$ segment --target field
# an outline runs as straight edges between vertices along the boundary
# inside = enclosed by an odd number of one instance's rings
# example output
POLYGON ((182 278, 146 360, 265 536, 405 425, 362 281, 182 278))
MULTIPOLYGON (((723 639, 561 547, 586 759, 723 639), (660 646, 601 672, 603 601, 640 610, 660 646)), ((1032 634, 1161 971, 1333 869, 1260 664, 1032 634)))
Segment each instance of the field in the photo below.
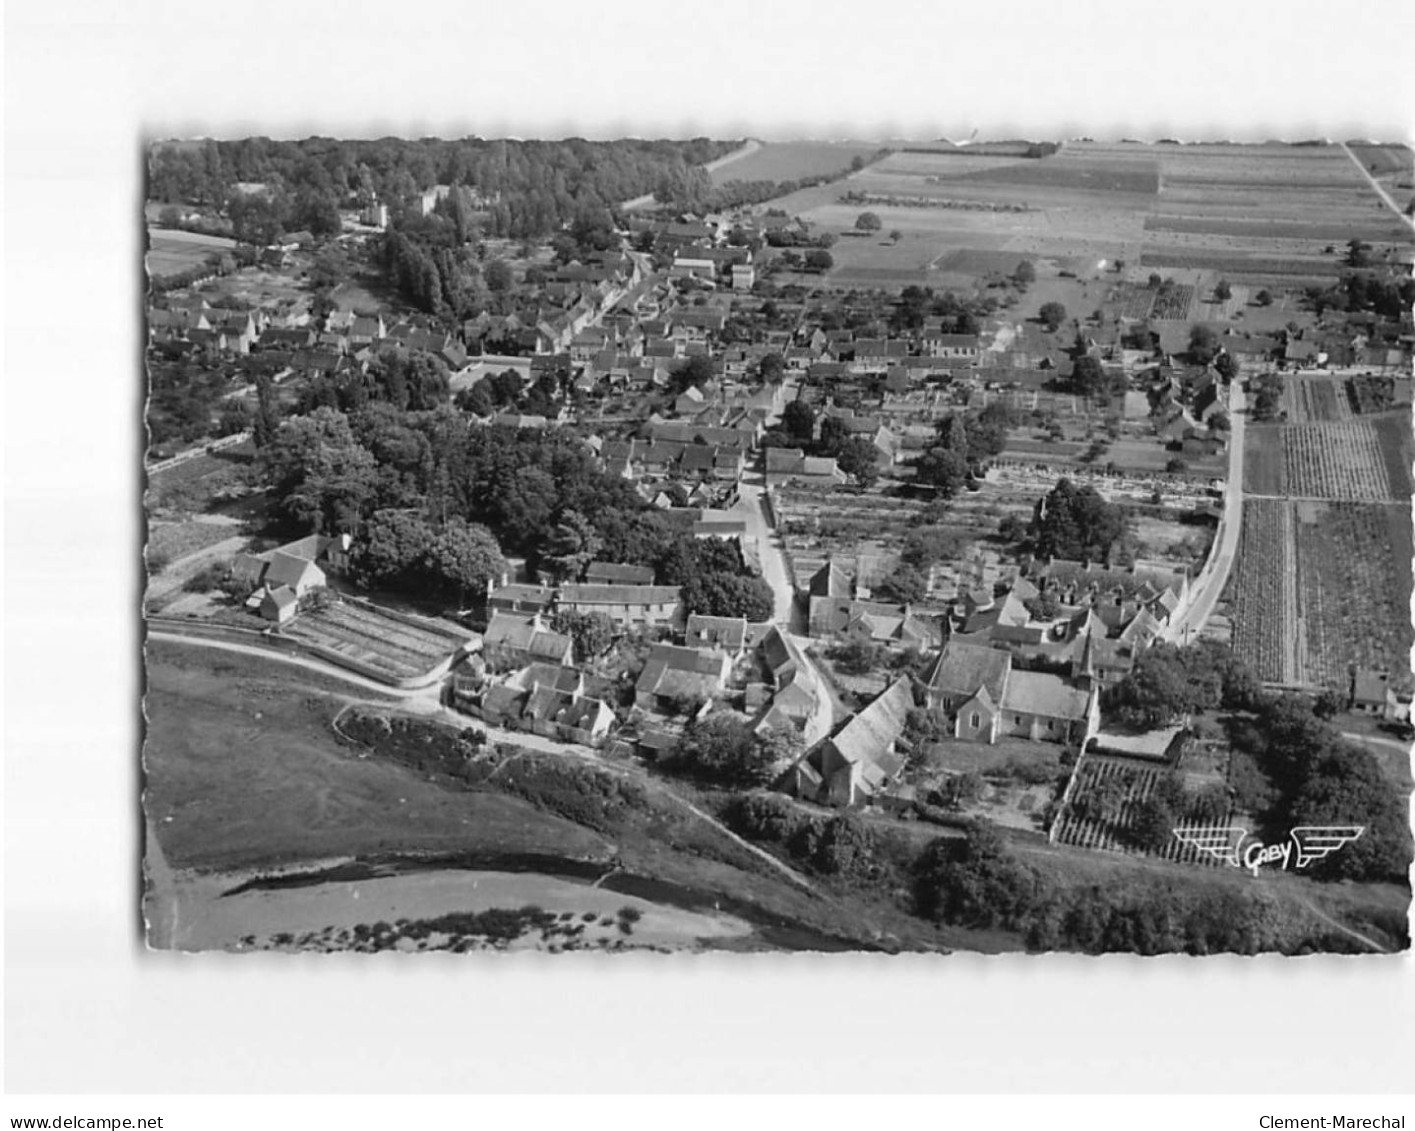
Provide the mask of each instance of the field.
POLYGON ((1284 380, 1282 405, 1287 421, 1294 423, 1329 423, 1349 420, 1352 415, 1351 406, 1343 382, 1323 377, 1289 377, 1284 380))
POLYGON ((306 684, 306 673, 285 665, 210 657, 206 650, 154 642, 148 644, 144 805, 172 867, 227 868, 282 864, 377 852, 498 850, 606 858, 613 847, 600 836, 518 800, 496 794, 453 794, 399 767, 373 759, 362 759, 336 741, 329 724, 343 704, 306 684))
POLYGON ((1262 680, 1290 684, 1299 682, 1295 637, 1299 627, 1294 567, 1295 549, 1293 542, 1291 507, 1286 502, 1274 499, 1244 500, 1240 544, 1234 571, 1229 580, 1228 601, 1232 610, 1234 651, 1262 680))
POLYGON ((1245 491, 1255 495, 1374 502, 1396 501, 1410 497, 1409 459, 1412 440, 1403 414, 1341 419, 1347 409, 1335 387, 1327 383, 1327 391, 1314 391, 1320 384, 1286 389, 1285 397, 1303 416, 1323 416, 1327 422, 1306 421, 1287 425, 1251 425, 1247 434, 1244 476, 1245 491))
POLYGON ((1350 664, 1399 672, 1408 669, 1410 649, 1415 640, 1410 621, 1411 573, 1411 534, 1408 504, 1378 506, 1340 503, 1315 506, 1296 505, 1297 572, 1304 640, 1301 683, 1345 688, 1350 664))
POLYGON ((357 603, 343 602, 303 613, 282 629, 282 635, 335 652, 359 664, 374 668, 397 680, 407 679, 429 671, 456 651, 456 641, 431 630, 408 625, 357 603))
POLYGON ((1348 147, 1351 151, 1372 174, 1378 178, 1394 174, 1404 174, 1407 178, 1415 171, 1410 148, 1403 145, 1389 145, 1350 143, 1348 147))
POLYGON ((1409 617, 1411 530, 1407 506, 1352 503, 1294 503, 1278 499, 1245 500, 1241 544, 1228 595, 1233 610, 1235 651, 1263 680, 1290 685, 1346 687, 1350 664, 1402 671, 1415 638, 1409 617))
POLYGON ((849 169, 854 158, 869 159, 879 148, 878 144, 818 142, 766 142, 757 150, 739 159, 725 163, 711 173, 714 186, 733 181, 771 181, 780 182, 841 173, 849 169))
POLYGON ((1337 424, 1295 424, 1284 427, 1282 433, 1287 489, 1294 496, 1345 500, 1384 501, 1391 498, 1391 487, 1381 441, 1374 425, 1363 419, 1337 424))
POLYGON ((144 260, 149 274, 159 279, 179 274, 201 264, 210 254, 228 251, 235 247, 236 241, 227 238, 174 230, 150 228, 148 230, 149 249, 144 260))
POLYGON ((949 270, 950 265, 985 261, 986 253, 1034 257, 1086 277, 1118 259, 1126 260, 1129 280, 1142 282, 1147 272, 1199 268, 1254 287, 1328 280, 1340 273, 1339 247, 1356 236, 1386 249, 1409 250, 1410 233, 1382 202, 1339 146, 1233 145, 1182 146, 1068 142, 1053 157, 1033 158, 899 151, 838 183, 803 190, 771 203, 838 235, 850 232, 863 205, 840 200, 844 191, 867 194, 886 231, 900 230, 899 242, 843 237, 831 251, 837 264, 826 280, 838 286, 966 285, 966 273, 949 270), (899 204, 872 202, 893 197, 899 204), (1077 272, 1073 259, 1088 265, 1077 272))

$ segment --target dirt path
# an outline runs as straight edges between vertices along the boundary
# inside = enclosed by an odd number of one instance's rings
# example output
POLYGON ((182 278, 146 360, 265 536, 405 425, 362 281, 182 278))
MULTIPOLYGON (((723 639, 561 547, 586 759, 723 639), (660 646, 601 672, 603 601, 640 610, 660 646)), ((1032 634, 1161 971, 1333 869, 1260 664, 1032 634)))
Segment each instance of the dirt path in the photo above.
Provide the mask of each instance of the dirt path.
POLYGON ((1391 953, 1388 949, 1367 936, 1358 932, 1335 919, 1323 911, 1305 897, 1298 897, 1298 902, 1313 914, 1318 919, 1345 935, 1358 941, 1377 953, 1387 954, 1391 953))
POLYGON ((401 690, 358 675, 336 666, 306 657, 291 655, 254 645, 246 645, 218 639, 200 638, 150 627, 148 635, 150 639, 253 656, 279 663, 302 668, 330 678, 338 679, 358 687, 375 691, 384 697, 407 701, 430 700, 433 706, 437 706, 438 687, 401 690))
POLYGON ((1341 147, 1356 166, 1363 176, 1384 202, 1399 219, 1407 226, 1415 231, 1415 218, 1405 215, 1391 196, 1360 160, 1345 142, 1341 142, 1341 147))

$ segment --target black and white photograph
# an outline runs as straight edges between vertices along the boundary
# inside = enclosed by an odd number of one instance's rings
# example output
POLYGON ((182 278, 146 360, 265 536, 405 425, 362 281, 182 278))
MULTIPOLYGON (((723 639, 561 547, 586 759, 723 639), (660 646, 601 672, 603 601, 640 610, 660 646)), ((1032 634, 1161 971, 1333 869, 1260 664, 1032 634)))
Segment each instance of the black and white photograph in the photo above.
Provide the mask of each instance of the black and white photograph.
POLYGON ((751 950, 1379 954, 1409 947, 1410 555, 1413 151, 1388 138, 1249 143, 986 137, 948 139, 153 139, 146 151, 146 913, 149 946, 182 950, 751 950))
POLYGON ((3 352, 4 823, 1 1123, 55 1129, 539 1127, 1084 1127, 1091 1131, 1388 1131, 1413 1119, 1415 779, 1415 5, 1297 0, 857 5, 838 0, 340 3, 10 0, 3 6, 3 352))

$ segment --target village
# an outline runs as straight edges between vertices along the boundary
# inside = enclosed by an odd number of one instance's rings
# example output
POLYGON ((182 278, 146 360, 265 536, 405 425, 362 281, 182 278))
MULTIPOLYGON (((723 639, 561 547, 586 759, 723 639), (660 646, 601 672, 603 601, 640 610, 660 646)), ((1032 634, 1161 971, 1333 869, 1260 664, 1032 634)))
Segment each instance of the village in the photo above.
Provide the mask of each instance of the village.
MULTIPOLYGON (((1229 647, 1238 635, 1230 579, 1241 535, 1245 426, 1281 415, 1303 380, 1341 401, 1341 420, 1410 405, 1411 317, 1313 309, 1300 292, 1235 285, 1191 269, 1165 274, 1115 258, 992 253, 968 290, 831 285, 831 249, 850 239, 899 242, 869 210, 839 233, 767 205, 698 212, 652 202, 573 242, 482 240, 479 272, 497 297, 489 309, 457 323, 372 297, 366 264, 405 228, 498 203, 461 186, 437 185, 414 197, 342 211, 338 231, 285 235, 241 267, 227 255, 160 282, 147 314, 149 355, 157 366, 197 365, 230 374, 210 414, 224 433, 153 446, 152 481, 245 447, 273 420, 327 422, 385 389, 404 410, 440 410, 511 445, 563 445, 688 549, 615 559, 599 514, 555 507, 542 534, 514 525, 456 598, 369 582, 370 541, 392 536, 354 521, 277 545, 258 537, 159 565, 149 595, 149 629, 166 639, 196 636, 302 655, 388 687, 484 733, 493 759, 537 740, 702 786, 770 789, 804 806, 956 828, 977 818, 1041 842, 1213 864, 1177 842, 1127 836, 1126 824, 1172 780, 1221 789, 1230 771, 1211 734, 1180 709, 1145 724, 1111 715, 1150 648, 1229 647)), ((1407 674, 1376 662, 1304 691, 1341 700, 1333 710, 1398 728, 1408 724, 1412 688, 1407 674)), ((1246 820, 1241 798, 1207 815, 1221 824, 1246 820)), ((163 222, 201 226, 202 213, 166 209, 163 222)), ((231 492, 237 506, 263 506, 249 482, 231 492)), ((1347 258, 1373 254, 1353 239, 1347 258)))

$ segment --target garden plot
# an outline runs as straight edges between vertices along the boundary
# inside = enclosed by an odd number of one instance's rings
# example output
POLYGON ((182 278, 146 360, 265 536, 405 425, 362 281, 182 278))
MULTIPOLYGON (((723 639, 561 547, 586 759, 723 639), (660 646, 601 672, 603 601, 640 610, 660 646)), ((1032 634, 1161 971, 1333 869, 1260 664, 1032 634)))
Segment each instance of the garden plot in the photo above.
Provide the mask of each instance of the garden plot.
POLYGON ((1282 404, 1288 421, 1295 423, 1332 423, 1350 420, 1353 414, 1342 382, 1332 378, 1291 377, 1284 383, 1282 404))
POLYGON ((1348 503, 1295 505, 1296 562, 1304 646, 1301 658, 1301 682, 1344 689, 1348 684, 1351 665, 1393 671, 1407 670, 1411 646, 1415 639, 1409 616, 1411 540, 1410 515, 1406 505, 1377 506, 1348 503))
MULTIPOLYGON (((1162 778, 1169 772, 1169 767, 1087 755, 1079 764, 1066 808, 1058 819, 1054 834, 1055 843, 1097 850, 1152 856, 1170 862, 1209 865, 1220 864, 1218 859, 1174 838, 1159 851, 1149 851, 1135 846, 1129 835, 1141 812, 1141 808, 1162 778)), ((1228 825, 1232 817, 1226 817, 1217 824, 1228 825)))
POLYGON ((1379 502, 1392 499, 1391 484, 1380 437, 1369 421, 1351 420, 1334 424, 1295 424, 1283 428, 1283 445, 1287 488, 1293 496, 1342 500, 1379 502))
POLYGON ((1291 513, 1287 502, 1270 499, 1248 499, 1244 501, 1239 552, 1226 594, 1233 621, 1233 645, 1236 655, 1265 682, 1296 683, 1298 667, 1295 652, 1296 614, 1296 587, 1289 582, 1295 575, 1291 513))
POLYGON ((356 664, 372 668, 395 680, 406 680, 426 673, 458 651, 458 642, 450 635, 404 623, 371 608, 346 602, 304 612, 281 630, 285 636, 338 654, 356 664))

